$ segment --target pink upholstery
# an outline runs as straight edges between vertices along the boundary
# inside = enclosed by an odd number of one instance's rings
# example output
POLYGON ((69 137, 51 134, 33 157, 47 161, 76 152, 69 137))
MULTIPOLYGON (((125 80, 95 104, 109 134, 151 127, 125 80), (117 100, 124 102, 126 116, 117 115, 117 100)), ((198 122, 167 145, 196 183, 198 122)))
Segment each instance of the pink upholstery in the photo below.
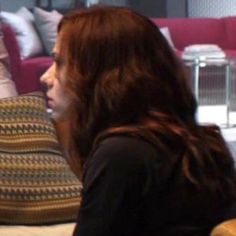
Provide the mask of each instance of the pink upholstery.
POLYGON ((16 40, 15 35, 10 27, 10 26, 4 24, 2 27, 3 29, 4 38, 4 42, 8 51, 10 60, 10 65, 12 74, 12 78, 15 82, 16 81, 20 70, 21 70, 21 66, 20 53, 18 45, 16 40))
POLYGON ((154 18, 152 19, 157 26, 163 27, 165 26, 169 28, 172 39, 176 48, 181 51, 187 46, 193 44, 216 44, 220 46, 224 50, 231 50, 231 56, 234 54, 232 50, 236 50, 236 17, 224 17, 222 18, 154 18))
POLYGON ((20 93, 25 93, 33 91, 41 90, 42 86, 40 82, 40 77, 46 69, 50 66, 52 62, 52 58, 47 56, 43 56, 39 57, 36 57, 24 60, 21 66, 21 75, 19 79, 18 77, 16 85, 20 93))
POLYGON ((22 60, 20 54, 19 46, 16 40, 15 34, 12 30, 10 26, 4 24, 3 27, 4 41, 6 45, 9 54, 11 66, 12 79, 14 80, 19 94, 42 90, 42 86, 39 79, 41 75, 52 63, 53 59, 49 56, 40 56, 22 60))
POLYGON ((230 58, 236 58, 236 49, 234 49, 228 50, 228 49, 224 51, 227 57, 230 58))
POLYGON ((226 35, 228 43, 228 49, 232 49, 236 50, 236 17, 228 17, 224 18, 224 19, 226 31, 226 35))

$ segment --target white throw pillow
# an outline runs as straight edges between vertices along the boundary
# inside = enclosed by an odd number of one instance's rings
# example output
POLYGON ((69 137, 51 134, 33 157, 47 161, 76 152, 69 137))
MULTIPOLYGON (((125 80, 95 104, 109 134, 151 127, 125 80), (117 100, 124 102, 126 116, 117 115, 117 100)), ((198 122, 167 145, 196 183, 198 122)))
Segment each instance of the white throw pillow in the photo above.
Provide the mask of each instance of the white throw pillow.
POLYGON ((168 27, 163 27, 159 29, 161 30, 160 31, 163 35, 167 41, 170 47, 174 49, 175 49, 175 47, 172 39, 171 36, 170 32, 168 27))
POLYGON ((55 10, 51 11, 52 12, 46 11, 40 8, 34 7, 34 11, 35 23, 38 31, 43 42, 44 48, 47 54, 50 55, 54 46, 56 40, 57 34, 57 28, 60 21, 62 17, 62 14, 61 14, 55 10))
POLYGON ((20 52, 22 59, 32 57, 37 55, 42 54, 43 50, 41 41, 32 23, 16 13, 12 13, 3 11, 0 14, 3 22, 9 24, 12 28, 16 35, 17 41, 19 45, 20 49, 20 52))
POLYGON ((33 13, 28 9, 26 7, 22 7, 18 9, 16 13, 17 15, 21 16, 28 21, 29 21, 33 24, 34 24, 34 20, 35 21, 33 13))

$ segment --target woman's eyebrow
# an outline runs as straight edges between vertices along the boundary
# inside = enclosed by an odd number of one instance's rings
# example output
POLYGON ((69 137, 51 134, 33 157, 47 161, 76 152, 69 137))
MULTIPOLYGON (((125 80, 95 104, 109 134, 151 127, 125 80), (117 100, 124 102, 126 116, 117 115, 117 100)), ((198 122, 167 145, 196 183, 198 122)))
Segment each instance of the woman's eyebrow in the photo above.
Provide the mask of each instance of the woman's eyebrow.
POLYGON ((58 57, 58 56, 57 52, 53 51, 52 50, 51 55, 53 58, 58 57))
POLYGON ((63 57, 60 56, 57 52, 53 51, 51 54, 54 60, 55 61, 59 63, 63 63, 64 61, 63 57))

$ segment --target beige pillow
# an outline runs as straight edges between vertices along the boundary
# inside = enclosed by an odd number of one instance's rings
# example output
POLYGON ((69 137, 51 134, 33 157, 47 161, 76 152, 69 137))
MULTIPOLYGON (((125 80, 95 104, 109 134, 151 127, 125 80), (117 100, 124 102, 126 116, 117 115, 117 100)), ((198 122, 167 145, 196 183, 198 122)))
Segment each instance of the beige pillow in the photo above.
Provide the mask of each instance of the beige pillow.
POLYGON ((67 222, 75 222, 76 220, 81 198, 80 194, 82 185, 71 169, 66 160, 62 154, 57 137, 55 128, 46 110, 46 102, 41 93, 33 93, 9 98, 0 99, 0 224, 22 224, 26 225, 33 224, 51 224, 67 222))
POLYGON ((35 24, 42 40, 44 47, 44 49, 48 55, 51 55, 56 39, 57 35, 57 28, 62 16, 60 13, 55 10, 54 10, 50 12, 37 7, 34 7, 34 10, 35 24))

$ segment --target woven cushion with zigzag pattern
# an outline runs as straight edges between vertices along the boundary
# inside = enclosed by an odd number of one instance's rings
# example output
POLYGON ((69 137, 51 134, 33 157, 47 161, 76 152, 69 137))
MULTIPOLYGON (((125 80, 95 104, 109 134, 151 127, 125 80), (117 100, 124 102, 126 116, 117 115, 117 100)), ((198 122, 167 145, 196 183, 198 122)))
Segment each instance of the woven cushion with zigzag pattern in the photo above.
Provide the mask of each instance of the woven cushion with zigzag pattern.
POLYGON ((80 202, 81 183, 73 173, 69 167, 60 150, 55 129, 46 111, 46 105, 44 97, 38 93, 9 98, 0 99, 0 224, 39 224, 75 221, 80 202))

